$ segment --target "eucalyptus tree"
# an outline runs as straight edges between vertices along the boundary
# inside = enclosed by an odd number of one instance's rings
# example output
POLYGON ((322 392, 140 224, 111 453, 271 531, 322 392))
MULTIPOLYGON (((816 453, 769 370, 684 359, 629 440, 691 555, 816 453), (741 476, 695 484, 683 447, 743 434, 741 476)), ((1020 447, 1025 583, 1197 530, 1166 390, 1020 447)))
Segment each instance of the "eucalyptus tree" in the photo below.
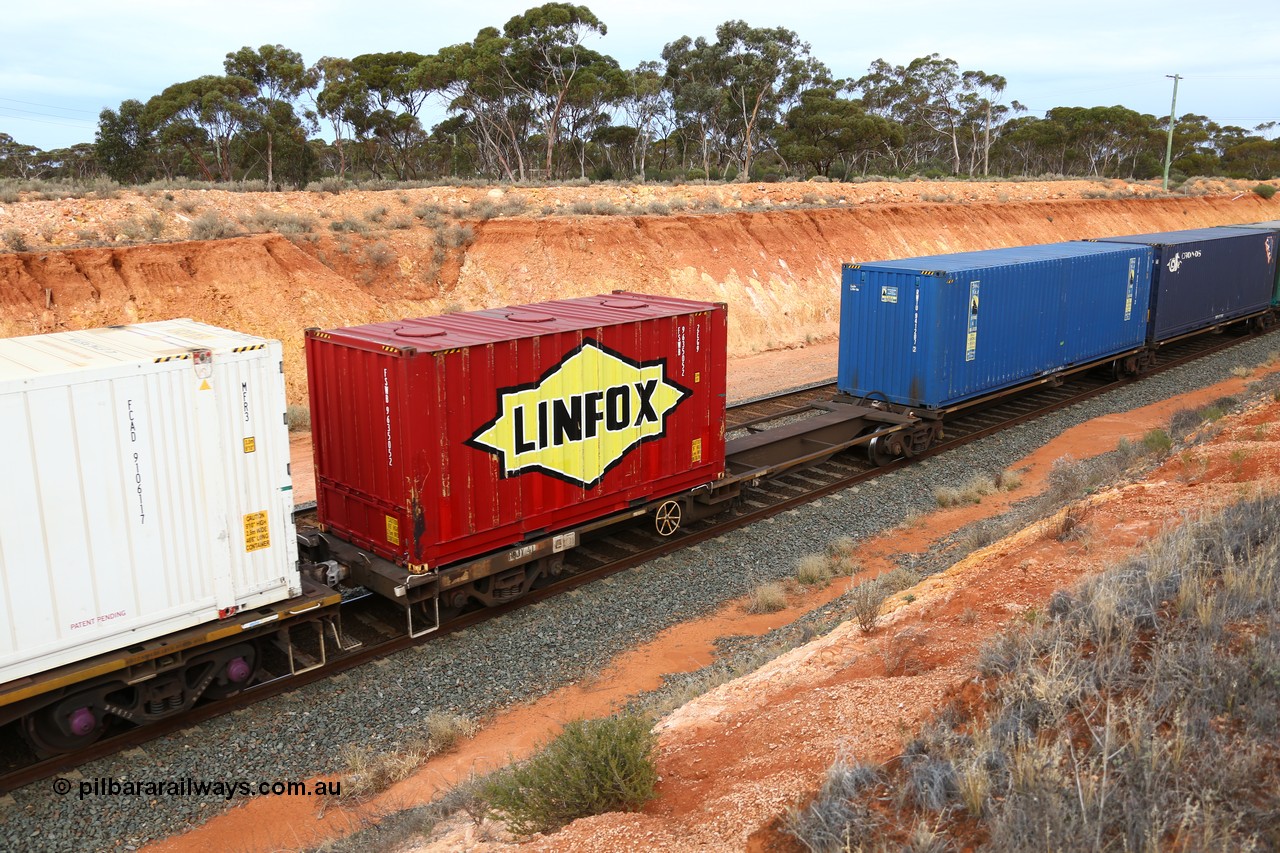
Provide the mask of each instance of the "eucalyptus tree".
POLYGON ((326 56, 321 58, 311 69, 316 76, 319 89, 313 97, 315 111, 318 116, 327 120, 334 135, 333 147, 337 155, 337 173, 339 178, 344 178, 348 167, 347 141, 356 138, 359 128, 367 127, 372 102, 368 86, 360 76, 351 60, 343 58, 326 56))
POLYGON ((566 94, 561 111, 562 132, 567 143, 574 151, 578 162, 580 178, 586 178, 589 143, 598 131, 612 126, 611 108, 625 97, 627 80, 626 73, 609 57, 579 68, 566 94))
POLYGON ((1222 161, 1228 175, 1253 180, 1263 180, 1280 175, 1280 139, 1270 140, 1259 137, 1251 137, 1229 147, 1223 154, 1222 161))
POLYGON ((988 175, 993 130, 997 130, 1011 112, 1022 112, 1026 109, 1016 100, 1007 106, 1000 103, 1000 99, 1007 85, 1007 81, 1003 76, 979 71, 965 71, 961 76, 961 93, 959 101, 964 111, 963 123, 969 128, 969 176, 975 175, 980 151, 982 176, 988 175))
POLYGON ((47 171, 49 166, 44 152, 36 146, 18 142, 9 134, 0 132, 0 177, 8 177, 28 179, 39 177, 47 171))
POLYGON ((642 181, 645 175, 647 153, 655 138, 666 138, 673 126, 671 90, 664 84, 664 70, 661 64, 654 61, 645 61, 624 75, 624 91, 619 104, 634 131, 631 148, 631 172, 642 181))
POLYGON ((304 64, 300 53, 278 45, 262 45, 257 51, 247 46, 225 56, 224 69, 228 75, 249 80, 257 89, 249 104, 248 121, 261 131, 265 139, 266 182, 269 189, 274 186, 275 145, 277 136, 284 133, 296 136, 298 131, 315 130, 314 118, 308 115, 298 116, 295 110, 295 102, 305 92, 316 87, 320 73, 304 64))
POLYGON ((585 46, 584 42, 591 35, 606 35, 607 27, 587 7, 563 3, 547 3, 510 18, 502 29, 506 41, 502 66, 512 87, 529 102, 534 119, 545 138, 544 166, 548 178, 555 173, 555 150, 560 140, 564 113, 608 90, 612 99, 617 89, 617 61, 585 46))
POLYGON ((829 175, 836 163, 842 167, 840 177, 847 179, 859 161, 865 163, 874 154, 901 145, 904 135, 901 126, 884 117, 868 114, 856 100, 839 97, 835 87, 813 88, 802 94, 798 103, 788 111, 775 134, 779 155, 793 167, 802 166, 807 174, 829 175))
POLYGON ((683 37, 665 46, 662 53, 677 115, 692 119, 702 131, 704 172, 709 176, 709 145, 719 144, 725 157, 738 166, 740 180, 748 180, 753 159, 786 109, 793 105, 807 88, 832 84, 828 68, 810 55, 810 45, 801 41, 793 31, 783 28, 755 28, 740 20, 725 22, 716 28, 716 42, 683 37))
MULTIPOLYGON (((412 164, 414 149, 426 141, 426 135, 417 116, 435 89, 422 68, 427 57, 421 54, 402 51, 359 55, 352 60, 353 69, 367 91, 369 99, 368 110, 357 129, 361 138, 390 148, 393 167, 401 180, 417 171, 412 164)), ((376 175, 379 152, 375 151, 370 164, 376 175)))
POLYGON ((960 174, 964 169, 960 143, 963 133, 969 135, 970 173, 976 171, 977 153, 981 149, 985 172, 991 145, 991 132, 1010 112, 997 101, 1007 83, 1002 76, 974 70, 962 72, 955 60, 934 53, 913 60, 906 65, 895 66, 882 59, 874 60, 866 74, 854 83, 868 111, 896 121, 904 127, 907 133, 899 167, 914 166, 935 158, 950 160, 953 173, 960 174))
POLYGON ((99 116, 99 124, 95 136, 96 157, 106 174, 119 183, 141 183, 151 170, 151 157, 156 142, 151 128, 144 118, 145 106, 137 99, 127 99, 121 103, 119 110, 103 109, 99 116))
POLYGON ((202 153, 204 144, 212 145, 215 161, 221 181, 231 181, 230 143, 250 117, 249 101, 256 95, 257 87, 245 77, 208 75, 171 85, 148 101, 144 113, 147 123, 158 128, 162 141, 183 146, 192 157, 206 180, 213 181, 214 177, 202 153))
POLYGON ((424 79, 446 96, 448 110, 466 118, 463 127, 474 135, 479 159, 485 170, 511 180, 524 180, 526 176, 525 144, 528 138, 531 106, 511 80, 504 61, 509 42, 496 28, 488 27, 479 31, 474 41, 446 47, 425 60, 419 68, 424 79))
POLYGON ((782 111, 796 102, 805 90, 815 85, 832 85, 832 80, 827 67, 810 55, 810 46, 800 40, 794 31, 783 28, 754 28, 739 20, 726 22, 717 28, 716 52, 724 74, 725 90, 732 118, 729 123, 734 141, 734 156, 741 164, 739 180, 748 180, 754 154, 762 145, 764 133, 775 126, 782 111))
POLYGON ((686 145, 691 137, 700 145, 703 176, 709 180, 711 171, 711 152, 716 149, 718 155, 723 135, 722 126, 728 105, 724 93, 724 76, 717 48, 703 37, 692 39, 686 35, 664 46, 661 56, 665 64, 665 79, 671 95, 677 130, 686 145))
POLYGON ((906 153, 909 165, 916 165, 942 155, 942 146, 949 141, 954 173, 959 174, 962 169, 958 143, 958 127, 961 75, 956 60, 942 58, 937 52, 928 56, 915 59, 906 65, 893 66, 881 58, 871 64, 868 74, 858 80, 855 85, 861 91, 863 103, 874 113, 896 121, 907 129, 906 153))

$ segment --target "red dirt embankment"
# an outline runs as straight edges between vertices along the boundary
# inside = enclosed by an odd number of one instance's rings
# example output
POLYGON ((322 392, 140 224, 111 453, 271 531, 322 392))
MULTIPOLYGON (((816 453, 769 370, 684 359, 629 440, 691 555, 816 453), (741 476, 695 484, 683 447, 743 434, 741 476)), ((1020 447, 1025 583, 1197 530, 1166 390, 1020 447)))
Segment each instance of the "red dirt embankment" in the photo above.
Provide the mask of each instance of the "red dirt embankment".
MULTIPOLYGON (((429 276, 441 231, 421 225, 355 234, 260 235, 222 240, 0 254, 0 337, 185 316, 284 340, 289 401, 306 403, 301 330, 589 294, 620 288, 728 302, 730 309, 730 348, 733 355, 797 346, 836 334, 840 263, 1262 220, 1276 217, 1278 206, 1251 193, 1181 198, 1086 199, 1078 197, 1031 201, 948 203, 875 203, 881 196, 844 206, 752 212, 686 213, 658 216, 514 216, 471 222, 475 240, 453 251, 437 278, 429 276)), ((5 222, 48 214, 40 205, 79 213, 61 202, 26 202, 8 207, 5 222)), ((413 201, 406 193, 362 193, 402 204, 413 201)), ((856 185, 865 195, 877 185, 856 185)), ((343 195, 341 204, 360 203, 343 195)))

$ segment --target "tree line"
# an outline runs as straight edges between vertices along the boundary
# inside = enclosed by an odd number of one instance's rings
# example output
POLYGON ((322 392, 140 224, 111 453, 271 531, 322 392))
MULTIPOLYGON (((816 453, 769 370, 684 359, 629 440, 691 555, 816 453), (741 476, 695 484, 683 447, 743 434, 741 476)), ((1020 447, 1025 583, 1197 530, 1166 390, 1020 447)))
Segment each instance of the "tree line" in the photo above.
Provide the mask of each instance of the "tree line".
MULTIPOLYGON (((1157 176, 1162 170, 1169 119, 1117 107, 1055 107, 1039 118, 1006 96, 1004 76, 963 68, 936 52, 899 66, 878 58, 859 79, 837 79, 796 34, 785 28, 758 28, 736 19, 717 26, 714 39, 683 36, 665 45, 659 57, 628 70, 587 43, 608 30, 586 6, 547 2, 433 54, 395 52, 321 58, 312 64, 280 44, 227 53, 221 73, 173 84, 144 102, 132 98, 101 112, 95 141, 45 153, 0 133, 0 177, 107 177, 123 184, 182 178, 219 182, 253 180, 302 187, 319 178, 399 180, 474 178, 509 181, 583 179, 775 179, 919 174, 927 177, 1059 174, 1139 179, 1157 176), (422 117, 433 102, 444 119, 427 128, 422 117)), ((1173 167, 1184 175, 1211 174, 1257 179, 1280 175, 1280 142, 1262 136, 1274 123, 1247 130, 1188 113, 1175 121, 1173 167)))

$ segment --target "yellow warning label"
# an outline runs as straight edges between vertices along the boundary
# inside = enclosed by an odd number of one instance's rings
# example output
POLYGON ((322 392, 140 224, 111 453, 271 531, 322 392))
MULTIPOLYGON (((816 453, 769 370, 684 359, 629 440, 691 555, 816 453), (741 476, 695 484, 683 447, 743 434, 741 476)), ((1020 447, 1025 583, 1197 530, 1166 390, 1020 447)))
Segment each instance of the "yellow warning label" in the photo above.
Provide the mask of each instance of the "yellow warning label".
POLYGON ((400 543, 398 519, 389 515, 385 517, 386 531, 386 538, 388 542, 394 545, 399 545, 400 543))
POLYGON ((268 512, 264 510, 244 515, 245 552, 252 552, 270 547, 268 512))
POLYGON ((211 390, 211 386, 209 384, 207 380, 203 380, 198 390, 211 390))
POLYGON ((256 446, 255 437, 251 436, 243 439, 243 450, 246 454, 255 452, 256 446))
POLYGON ((699 463, 702 459, 702 440, 700 438, 692 440, 691 459, 691 463, 699 463))

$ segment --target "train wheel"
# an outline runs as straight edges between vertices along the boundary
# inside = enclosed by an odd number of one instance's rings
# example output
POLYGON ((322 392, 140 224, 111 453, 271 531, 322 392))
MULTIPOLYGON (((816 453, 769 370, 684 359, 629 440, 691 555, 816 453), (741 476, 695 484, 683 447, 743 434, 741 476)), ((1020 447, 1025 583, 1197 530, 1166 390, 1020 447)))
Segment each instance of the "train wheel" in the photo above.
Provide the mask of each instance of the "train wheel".
POLYGON ((654 516, 655 529, 659 535, 666 537, 673 535, 681 525, 683 514, 681 504, 675 500, 665 500, 656 510, 654 516))
POLYGON ((251 683, 258 667, 258 650, 254 645, 241 644, 220 655, 218 673, 204 690, 203 697, 210 700, 216 700, 226 698, 239 692, 251 683))
POLYGON ((901 454, 894 452, 892 436, 884 435, 877 435, 867 444, 867 453, 870 462, 879 468, 890 464, 901 454))
POLYGON ((93 703, 96 693, 61 701, 38 710, 22 719, 23 736, 42 758, 76 751, 97 741, 105 731, 104 714, 93 703))

